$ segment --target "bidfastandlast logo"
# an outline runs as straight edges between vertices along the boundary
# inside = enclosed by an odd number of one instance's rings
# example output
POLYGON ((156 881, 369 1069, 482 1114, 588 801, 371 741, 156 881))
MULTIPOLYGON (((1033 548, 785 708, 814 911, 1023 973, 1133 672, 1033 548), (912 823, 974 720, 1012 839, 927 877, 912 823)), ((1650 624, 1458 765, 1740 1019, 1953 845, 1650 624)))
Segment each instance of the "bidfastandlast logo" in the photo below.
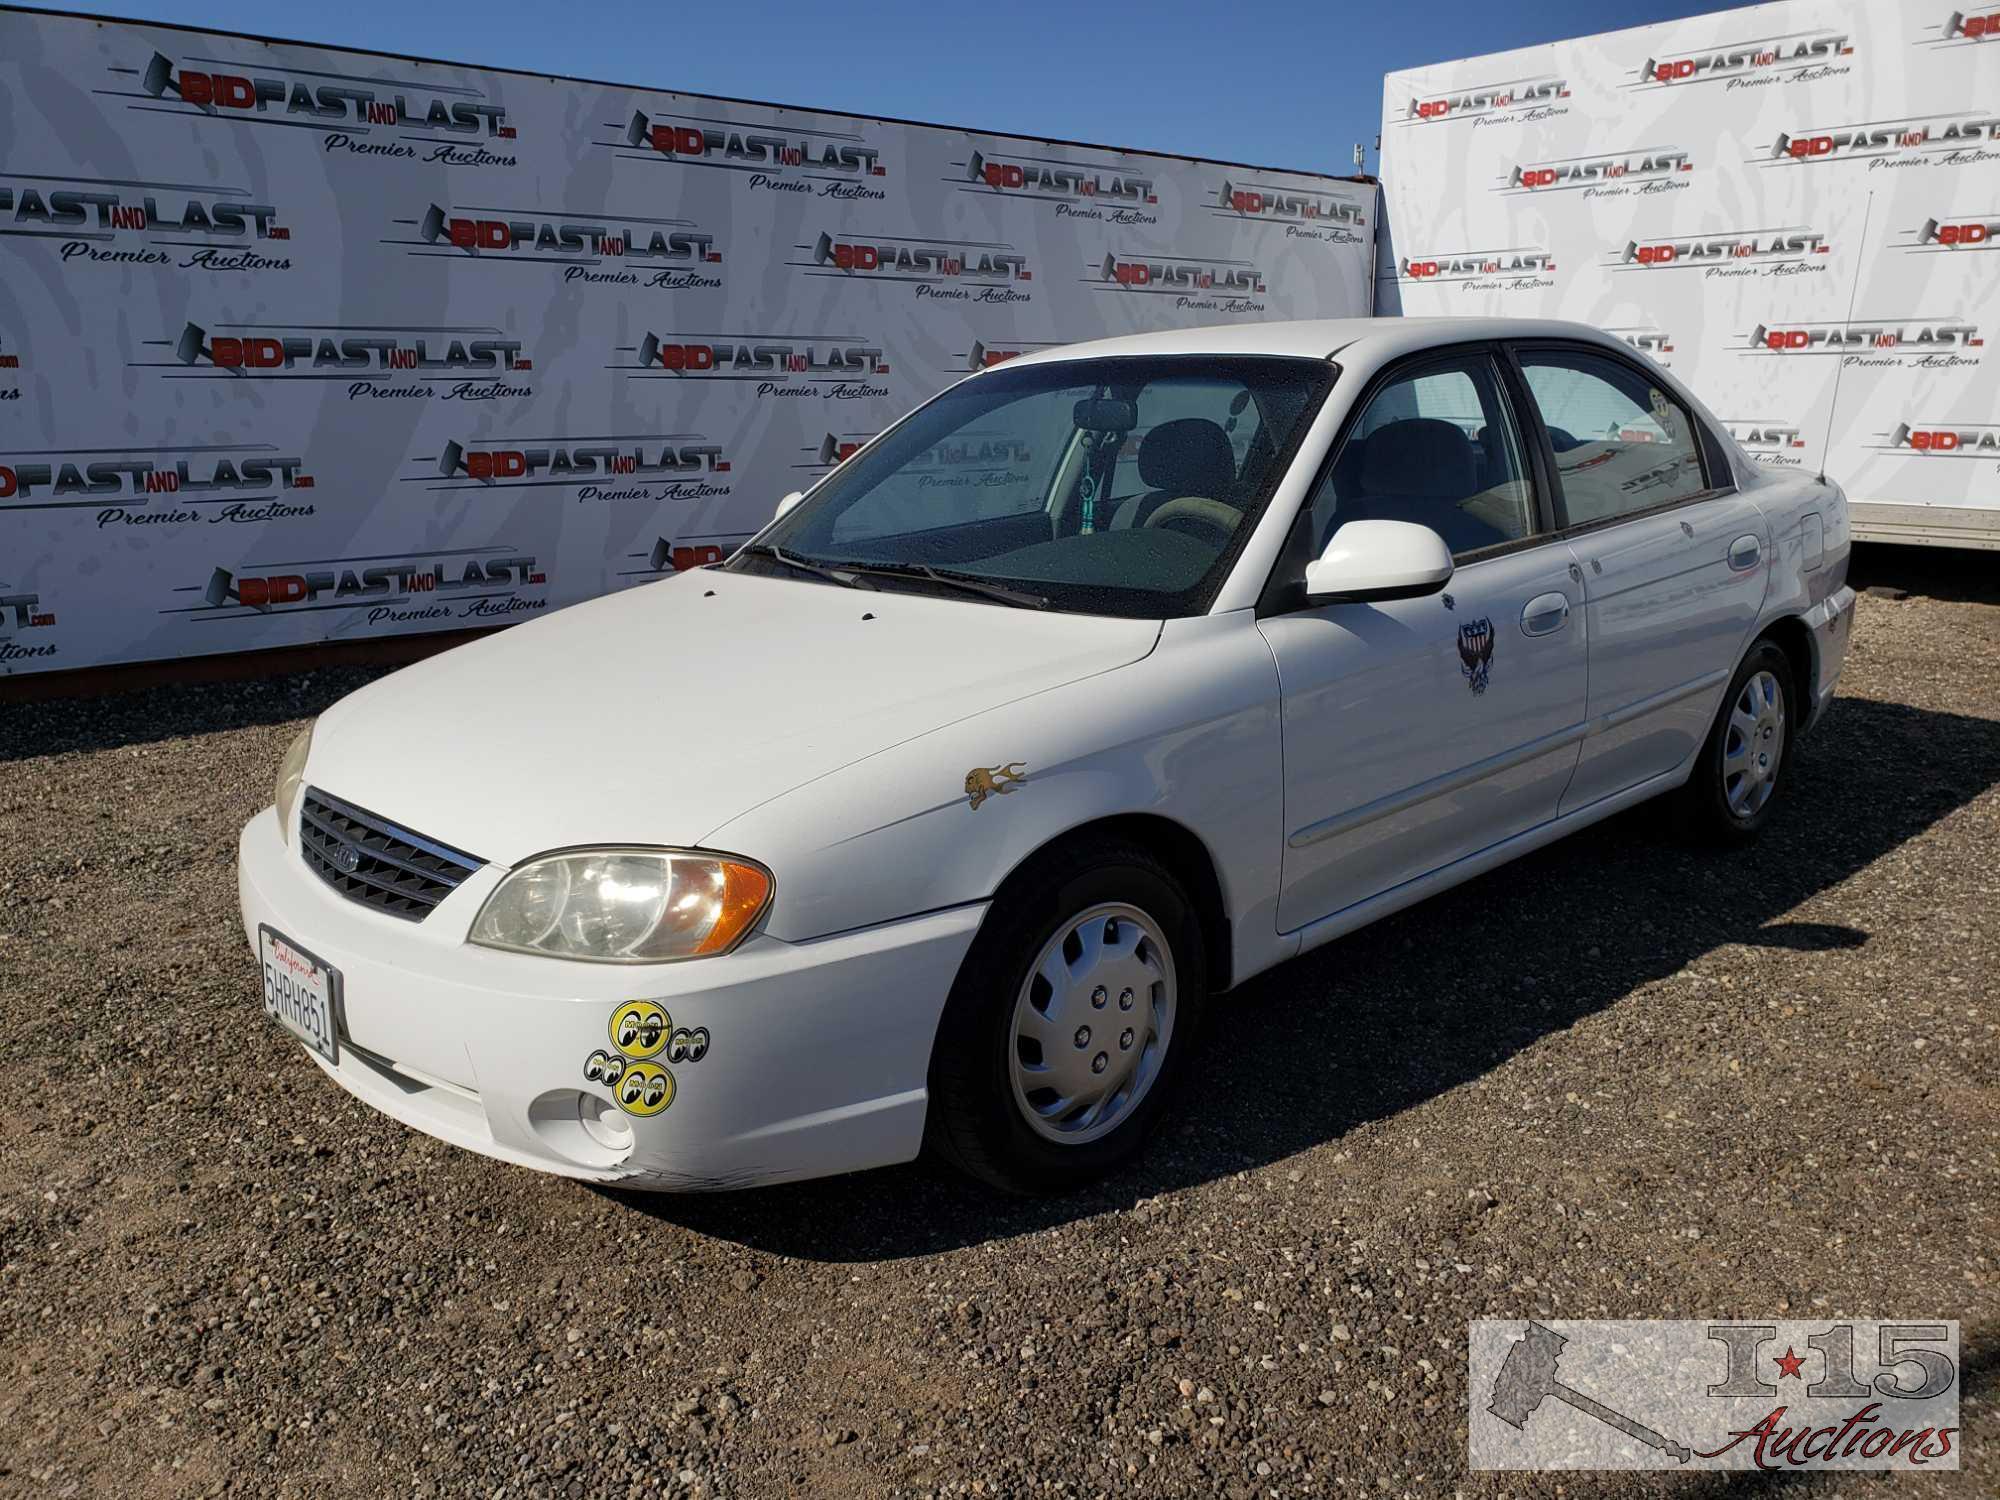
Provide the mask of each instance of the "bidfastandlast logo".
POLYGON ((1024 354, 1059 346, 1058 341, 1011 341, 996 345, 976 340, 964 357, 960 368, 976 372, 1000 364, 1024 354))
POLYGON ((1261 312, 1267 306, 1261 299, 1267 290, 1264 274, 1253 262, 1175 257, 1132 257, 1109 251, 1091 274, 1081 279, 1096 289, 1135 294, 1173 296, 1177 309, 1222 312, 1261 312))
POLYGON ((1526 290, 1553 287, 1556 262, 1553 253, 1536 247, 1509 247, 1504 249, 1463 251, 1405 256, 1399 263, 1397 280, 1421 284, 1454 284, 1465 290, 1526 290))
POLYGON ((1472 1322, 1469 1341, 1470 1467, 1480 1470, 1706 1469, 1771 1471, 1958 1469, 1960 1327, 1955 1321, 1836 1321, 1708 1322, 1699 1320, 1472 1322))
POLYGON ((171 363, 135 362, 139 368, 159 368, 193 378, 298 381, 348 380, 347 399, 375 398, 486 401, 529 396, 532 388, 514 381, 468 377, 526 373, 534 367, 521 342, 490 326, 401 328, 385 326, 225 324, 226 334, 189 322, 173 342, 147 341, 155 347, 171 347, 174 357, 171 363))
POLYGON ((1952 45, 1963 45, 2000 40, 2000 10, 1992 10, 1969 15, 1957 9, 1952 9, 1938 28, 1940 42, 1952 45))
POLYGON ((822 474, 843 462, 857 452, 873 437, 874 433, 858 432, 837 433, 827 432, 818 444, 809 444, 798 450, 803 457, 791 465, 793 469, 810 471, 816 474, 822 474))
POLYGON ((1725 419, 1722 424, 1727 434, 1757 462, 1772 467, 1801 467, 1806 442, 1802 429, 1795 419, 1758 420, 1746 419, 1725 419))
POLYGON ((10 377, 21 368, 21 356, 7 345, 4 340, 0 340, 0 373, 0 379, 6 382, 0 384, 0 401, 15 401, 20 399, 20 390, 10 377))
POLYGON ((1769 37, 1708 50, 1664 57, 1650 55, 1638 71, 1637 88, 1660 88, 1723 80, 1731 90, 1783 82, 1812 81, 1845 73, 1849 67, 1838 61, 1853 53, 1852 36, 1834 29, 1769 37))
POLYGON ((879 150, 858 132, 748 124, 711 117, 680 115, 663 116, 635 110, 611 145, 656 162, 730 170, 745 174, 751 189, 797 193, 841 201, 886 199, 886 193, 869 180, 887 175, 879 150))
POLYGON ((759 397, 846 399, 889 396, 889 389, 869 379, 890 373, 883 346, 861 337, 806 337, 787 335, 660 335, 648 331, 635 350, 636 364, 611 367, 644 372, 638 377, 752 382, 759 397))
POLYGON ((2000 424, 1913 422, 1903 421, 1888 433, 1879 435, 1874 447, 1879 451, 1929 458, 1974 459, 2000 459, 2000 424))
POLYGON ((1513 164, 1493 190, 1508 195, 1581 190, 1586 198, 1608 197, 1674 191, 1689 185, 1684 175, 1694 171, 1690 152, 1671 148, 1646 148, 1638 150, 1513 164))
POLYGON ((542 590, 549 579, 534 557, 503 545, 436 553, 399 560, 369 556, 215 568, 206 583, 177 589, 176 593, 200 595, 200 603, 161 611, 222 620, 253 620, 294 610, 367 609, 370 625, 415 623, 442 620, 492 620, 545 610, 546 597, 524 595, 523 590, 542 590))
POLYGON ((822 232, 813 241, 794 246, 800 257, 786 263, 810 276, 855 278, 906 284, 917 299, 1008 304, 1032 301, 1032 293, 1020 286, 1034 278, 1024 253, 1006 242, 957 242, 930 238, 822 232))
POLYGON ((1347 198, 1289 187, 1224 180, 1209 208, 1211 214, 1227 218, 1282 225, 1288 238, 1299 238, 1337 244, 1362 244, 1367 218, 1360 204, 1347 198))
POLYGON ((1056 216, 1123 225, 1155 225, 1159 216, 1149 210, 1158 203, 1155 181, 1118 163, 1065 160, 1036 156, 991 153, 975 150, 964 163, 951 163, 959 175, 943 179, 962 191, 1053 203, 1056 216))
POLYGON ((234 272, 289 271, 293 265, 288 255, 272 255, 250 248, 252 242, 289 242, 291 229, 278 222, 276 206, 253 201, 247 189, 199 188, 173 183, 68 177, 58 181, 0 173, 0 218, 16 236, 49 242, 64 266, 151 266, 181 271, 234 272))
POLYGON ((1449 94, 1422 99, 1411 97, 1399 124, 1407 126, 1471 119, 1478 125, 1521 120, 1543 120, 1567 113, 1567 106, 1560 103, 1571 96, 1567 79, 1546 76, 1513 82, 1478 85, 1449 94))
POLYGON ((657 290, 713 289, 722 286, 721 276, 707 269, 723 262, 714 236, 687 219, 613 215, 586 219, 534 209, 495 218, 491 210, 449 208, 432 202, 420 219, 393 221, 415 229, 415 240, 387 238, 382 242, 404 246, 410 255, 454 257, 525 266, 557 266, 566 284, 642 287, 657 290))
POLYGON ((1603 331, 1617 337, 1634 349, 1647 355, 1663 367, 1671 368, 1672 362, 1670 358, 1676 347, 1671 335, 1660 329, 1650 326, 1631 326, 1627 327, 1605 327, 1603 331))
POLYGON ((1870 171, 1929 166, 1966 166, 2000 161, 2000 150, 1992 149, 2000 139, 2000 116, 1988 111, 1960 112, 1887 121, 1807 127, 1796 132, 1782 131, 1754 160, 1765 166, 1807 166, 1866 160, 1870 171))
POLYGON ((1818 258, 1830 255, 1831 247, 1826 235, 1808 225, 1771 230, 1731 231, 1645 241, 1629 240, 1609 257, 1609 270, 1618 271, 1702 270, 1709 277, 1777 277, 1824 272, 1829 262, 1818 258))
POLYGON ((1759 323, 1747 337, 1739 336, 1738 353, 1784 357, 1824 355, 1840 356, 1851 363, 1870 367, 1909 366, 1936 369, 1973 367, 1982 359, 1983 342, 1976 323, 1961 321, 1895 320, 1802 323, 1772 326, 1759 323))
POLYGON ((331 75, 321 70, 227 63, 204 58, 193 68, 156 51, 144 69, 112 68, 113 73, 138 76, 140 90, 129 107, 281 128, 302 125, 323 127, 322 148, 326 153, 454 166, 514 166, 513 154, 488 150, 483 143, 513 141, 517 130, 506 122, 506 111, 475 88, 396 79, 331 75), (419 148, 410 135, 439 137, 419 148))
POLYGON ((0 580, 0 667, 22 661, 47 658, 58 654, 58 645, 45 640, 22 641, 19 637, 22 633, 56 625, 56 614, 42 609, 40 594, 18 589, 0 580))
POLYGON ((274 445, 253 443, 144 449, 95 448, 74 452, 0 453, 0 510, 92 510, 99 529, 115 525, 247 524, 307 518, 316 513, 313 503, 279 499, 281 493, 315 489, 315 477, 303 471, 303 458, 283 455, 274 445))
POLYGON ((1982 214, 1969 217, 1957 214, 1950 220, 1927 218, 1922 226, 1915 232, 1914 243, 1904 246, 1905 250, 1990 251, 2000 245, 2000 216, 1982 214))
POLYGON ((575 502, 680 501, 725 497, 731 493, 730 483, 717 481, 733 470, 722 446, 696 433, 606 438, 448 441, 435 457, 412 460, 419 472, 404 477, 405 483, 420 483, 430 490, 499 492, 553 487, 572 489, 575 502))

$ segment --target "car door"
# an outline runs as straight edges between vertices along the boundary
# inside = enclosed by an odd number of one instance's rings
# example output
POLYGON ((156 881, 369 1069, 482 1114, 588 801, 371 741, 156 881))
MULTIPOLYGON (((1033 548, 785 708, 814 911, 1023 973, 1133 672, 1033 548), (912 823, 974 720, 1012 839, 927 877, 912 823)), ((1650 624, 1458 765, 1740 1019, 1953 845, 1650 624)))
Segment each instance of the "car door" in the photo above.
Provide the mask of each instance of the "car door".
POLYGON ((1585 642, 1573 554, 1555 537, 1535 480, 1536 466, 1514 418, 1507 376, 1491 348, 1472 345, 1390 368, 1361 401, 1301 517, 1259 615, 1281 679, 1286 838, 1279 904, 1280 930, 1296 930, 1551 819, 1575 765, 1586 694, 1585 642), (1302 571, 1342 523, 1361 518, 1401 519, 1431 526, 1453 547, 1456 572, 1442 593, 1394 601, 1311 604, 1303 598, 1302 571))
POLYGON ((1756 505, 1736 491, 1719 447, 1703 442, 1697 418, 1657 374, 1617 353, 1592 346, 1522 341, 1511 345, 1533 412, 1549 442, 1559 525, 1581 564, 1589 658, 1588 733, 1561 809, 1567 813, 1679 768, 1702 743, 1724 688, 1758 619, 1768 580, 1769 528, 1756 505))

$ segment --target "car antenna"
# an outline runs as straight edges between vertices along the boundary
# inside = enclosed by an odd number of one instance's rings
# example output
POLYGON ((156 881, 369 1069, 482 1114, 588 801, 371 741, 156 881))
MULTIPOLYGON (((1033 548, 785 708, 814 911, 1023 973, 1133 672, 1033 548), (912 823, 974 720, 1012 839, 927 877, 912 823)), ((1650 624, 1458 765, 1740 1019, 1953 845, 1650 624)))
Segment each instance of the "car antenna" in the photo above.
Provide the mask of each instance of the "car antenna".
MULTIPOLYGON (((1826 463, 1836 416, 1839 390, 1847 356, 1844 352, 1836 368, 1836 374, 1823 442, 1818 482, 1823 487, 1826 483, 1826 463)), ((1855 259, 1847 315, 1847 326, 1852 327, 1862 259, 1862 254, 1857 254, 1855 259)), ((1873 194, 1870 190, 1864 208, 1864 218, 1858 246, 1864 254, 1867 246, 1867 229, 1872 210, 1873 194)))

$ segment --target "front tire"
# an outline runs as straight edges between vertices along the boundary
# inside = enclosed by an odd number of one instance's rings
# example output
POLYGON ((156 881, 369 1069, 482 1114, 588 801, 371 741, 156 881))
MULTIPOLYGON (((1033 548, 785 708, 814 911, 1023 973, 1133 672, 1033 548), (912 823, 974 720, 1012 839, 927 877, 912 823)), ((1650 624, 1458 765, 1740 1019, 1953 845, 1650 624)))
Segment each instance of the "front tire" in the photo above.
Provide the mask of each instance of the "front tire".
POLYGON ((1687 787, 1686 803, 1698 832, 1712 842, 1739 843, 1755 837, 1768 822, 1785 786, 1789 784, 1797 721, 1791 662, 1776 644, 1765 638, 1754 646, 1733 676, 1687 787))
POLYGON ((1025 866, 996 899, 958 975, 941 1021, 930 1070, 929 1144, 968 1173, 1013 1192, 1043 1193, 1067 1190, 1117 1170, 1139 1153, 1173 1095, 1192 1047, 1206 997, 1207 958, 1194 905, 1175 876, 1142 846, 1107 837, 1058 848, 1025 866))

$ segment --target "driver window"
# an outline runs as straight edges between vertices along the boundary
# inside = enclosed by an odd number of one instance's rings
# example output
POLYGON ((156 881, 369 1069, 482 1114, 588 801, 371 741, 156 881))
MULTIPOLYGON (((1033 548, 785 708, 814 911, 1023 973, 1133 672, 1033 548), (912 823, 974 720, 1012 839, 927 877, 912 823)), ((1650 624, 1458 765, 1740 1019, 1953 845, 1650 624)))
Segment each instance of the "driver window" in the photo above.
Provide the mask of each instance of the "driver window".
POLYGON ((1394 519, 1425 525, 1438 532, 1457 556, 1527 537, 1533 531, 1533 496, 1521 450, 1489 357, 1477 355, 1427 365, 1380 388, 1351 428, 1337 458, 1312 501, 1312 555, 1319 556, 1339 525, 1353 519, 1394 519))

